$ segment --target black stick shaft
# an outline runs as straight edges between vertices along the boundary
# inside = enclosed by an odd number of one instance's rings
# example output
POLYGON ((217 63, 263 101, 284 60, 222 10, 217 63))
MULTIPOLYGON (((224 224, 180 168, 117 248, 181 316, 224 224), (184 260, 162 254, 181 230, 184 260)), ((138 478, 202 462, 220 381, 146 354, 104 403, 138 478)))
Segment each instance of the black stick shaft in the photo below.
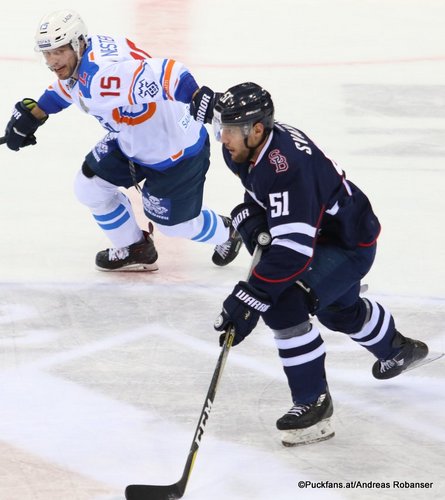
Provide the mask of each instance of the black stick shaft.
MULTIPOLYGON (((128 485, 125 491, 126 500, 172 500, 181 498, 185 491, 196 457, 208 418, 212 407, 219 381, 220 380, 235 333, 232 326, 227 332, 225 338, 212 378, 204 403, 198 422, 181 479, 176 483, 169 485, 128 485)), ((261 256, 261 247, 257 244, 252 260, 251 266, 248 273, 247 280, 251 275, 253 269, 258 262, 261 256)))

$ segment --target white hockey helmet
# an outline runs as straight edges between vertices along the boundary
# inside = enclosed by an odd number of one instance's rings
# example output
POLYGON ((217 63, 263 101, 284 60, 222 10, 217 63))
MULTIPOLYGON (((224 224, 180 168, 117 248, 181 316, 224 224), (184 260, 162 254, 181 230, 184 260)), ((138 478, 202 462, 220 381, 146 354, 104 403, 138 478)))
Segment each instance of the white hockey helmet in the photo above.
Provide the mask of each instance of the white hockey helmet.
POLYGON ((87 40, 87 27, 77 12, 66 9, 53 12, 44 16, 40 21, 35 37, 35 51, 40 52, 55 49, 70 44, 75 52, 80 56, 80 40, 87 40))

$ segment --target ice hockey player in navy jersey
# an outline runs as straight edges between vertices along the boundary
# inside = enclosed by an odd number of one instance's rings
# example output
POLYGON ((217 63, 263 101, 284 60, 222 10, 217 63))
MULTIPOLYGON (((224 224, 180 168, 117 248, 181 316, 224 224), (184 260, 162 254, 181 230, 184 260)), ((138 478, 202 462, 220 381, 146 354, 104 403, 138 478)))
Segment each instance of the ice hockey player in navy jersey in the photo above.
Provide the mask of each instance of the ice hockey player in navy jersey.
POLYGON ((150 235, 138 227, 129 199, 118 187, 128 188, 144 182, 142 189, 144 212, 164 235, 186 238, 215 245, 212 261, 217 265, 226 265, 235 258, 242 243, 241 239, 231 226, 229 219, 202 205, 205 176, 208 169, 210 152, 208 135, 203 123, 208 121, 205 110, 213 108, 208 95, 200 91, 194 78, 184 65, 171 59, 154 59, 123 36, 88 35, 86 25, 78 14, 71 10, 61 10, 44 16, 37 27, 35 51, 42 53, 47 65, 58 78, 37 101, 24 99, 16 104, 5 133, 6 145, 14 151, 36 143, 35 132, 48 118, 74 104, 84 112, 96 118, 108 133, 86 157, 75 181, 75 193, 80 202, 89 208, 95 221, 112 243, 113 247, 100 252, 96 255, 96 266, 103 271, 156 270, 157 253, 150 235))
POLYGON ((316 323, 311 318, 315 315, 321 324, 331 330, 344 333, 376 357, 372 372, 377 379, 396 377, 416 361, 427 356, 428 348, 423 342, 407 338, 397 331, 391 313, 382 305, 371 299, 360 297, 361 281, 373 264, 380 225, 365 194, 345 176, 344 172, 314 144, 310 138, 295 127, 274 121, 274 108, 270 93, 254 83, 244 83, 232 87, 217 100, 214 109, 213 125, 217 138, 222 142, 224 159, 230 170, 239 177, 245 189, 244 202, 232 209, 232 220, 251 254, 255 246, 263 241, 264 234, 270 234, 271 242, 264 250, 248 281, 240 281, 224 302, 222 311, 215 324, 217 331, 226 331, 231 324, 235 328, 234 346, 242 341, 255 327, 260 316, 272 330, 290 389, 293 407, 276 422, 284 444, 289 446, 328 439, 334 435, 331 419, 333 406, 325 372, 325 346, 316 323))

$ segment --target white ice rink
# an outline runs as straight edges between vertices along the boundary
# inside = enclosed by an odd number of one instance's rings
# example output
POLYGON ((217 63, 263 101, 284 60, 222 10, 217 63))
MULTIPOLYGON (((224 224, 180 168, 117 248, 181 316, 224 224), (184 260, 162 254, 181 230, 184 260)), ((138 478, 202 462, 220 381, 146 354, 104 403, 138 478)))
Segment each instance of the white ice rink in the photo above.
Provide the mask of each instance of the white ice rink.
MULTIPOLYGON (((72 193, 73 178, 85 155, 104 133, 94 119, 73 108, 53 117, 37 132, 38 144, 17 153, 0 146, 0 203, 0 500, 122 500, 125 486, 131 483, 167 484, 179 480, 219 351, 212 325, 224 298, 245 274, 250 258, 246 251, 228 268, 217 268, 210 262, 212 247, 156 236, 160 270, 155 274, 106 274, 94 270, 94 255, 109 244, 72 193)), ((152 0, 58 2, 25 0, 3 3, 0 24, 0 117, 5 127, 15 102, 25 97, 37 98, 54 78, 33 50, 33 34, 42 14, 66 6, 80 11, 92 33, 125 34, 155 56, 172 56, 186 63, 200 83, 221 90, 247 79, 264 85, 273 95, 278 119, 303 129, 346 170, 348 177, 367 192, 383 225, 376 264, 367 278, 369 295, 389 306, 402 333, 427 341, 432 351, 444 351, 445 295, 444 176, 445 144, 445 1, 437 0, 152 0)), ((342 335, 325 331, 328 377, 334 402, 335 439, 300 448, 282 448, 274 421, 291 406, 287 386, 270 332, 262 325, 230 355, 186 493, 188 500, 391 499, 445 499, 444 361, 438 361, 385 383, 371 378, 372 356, 342 335), (389 483, 389 487, 345 489, 347 481, 389 483), (429 489, 399 488, 393 482, 431 482, 429 489), (307 488, 299 488, 299 480, 312 482, 307 488)), ((215 140, 206 190, 206 204, 225 214, 242 199, 241 186, 225 167, 215 140)))

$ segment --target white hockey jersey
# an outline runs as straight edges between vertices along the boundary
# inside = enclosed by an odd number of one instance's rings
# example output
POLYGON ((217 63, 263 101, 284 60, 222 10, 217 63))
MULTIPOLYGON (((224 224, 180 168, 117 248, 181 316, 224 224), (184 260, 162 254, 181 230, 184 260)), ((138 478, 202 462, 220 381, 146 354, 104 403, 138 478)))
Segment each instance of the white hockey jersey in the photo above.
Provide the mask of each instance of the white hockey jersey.
POLYGON ((85 112, 97 118, 103 127, 109 131, 117 134, 117 139, 122 152, 129 158, 142 165, 161 170, 171 167, 179 161, 200 151, 207 137, 205 127, 192 118, 189 111, 189 105, 193 92, 199 87, 184 65, 171 59, 155 59, 136 47, 134 43, 123 37, 114 37, 103 35, 93 35, 88 40, 88 46, 81 59, 78 71, 78 79, 58 80, 49 87, 38 101, 38 106, 48 114, 57 113, 73 103, 85 112))

